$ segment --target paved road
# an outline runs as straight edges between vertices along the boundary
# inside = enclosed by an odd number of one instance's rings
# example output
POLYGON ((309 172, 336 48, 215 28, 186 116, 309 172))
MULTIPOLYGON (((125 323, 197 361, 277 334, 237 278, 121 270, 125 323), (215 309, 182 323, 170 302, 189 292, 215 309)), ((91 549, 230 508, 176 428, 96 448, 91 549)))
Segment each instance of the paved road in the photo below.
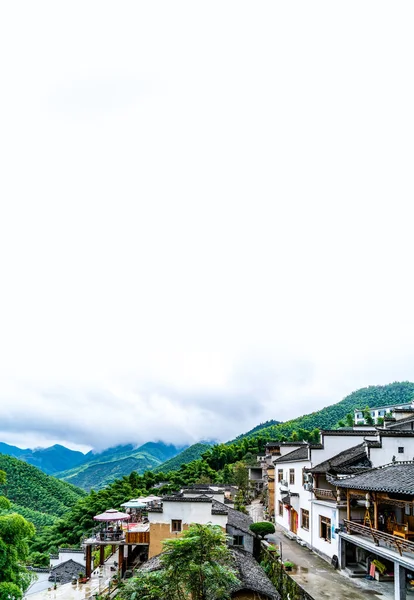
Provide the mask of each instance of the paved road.
POLYGON ((259 522, 264 520, 264 509, 263 504, 259 501, 261 500, 253 500, 251 505, 249 505, 246 507, 254 523, 255 522, 259 522))
POLYGON ((354 580, 334 569, 325 561, 308 549, 301 546, 295 541, 286 537, 278 527, 276 534, 265 538, 276 545, 282 544, 282 560, 290 560, 297 566, 290 575, 316 600, 366 600, 370 598, 374 600, 394 600, 394 591, 392 583, 381 583, 362 579, 354 580))

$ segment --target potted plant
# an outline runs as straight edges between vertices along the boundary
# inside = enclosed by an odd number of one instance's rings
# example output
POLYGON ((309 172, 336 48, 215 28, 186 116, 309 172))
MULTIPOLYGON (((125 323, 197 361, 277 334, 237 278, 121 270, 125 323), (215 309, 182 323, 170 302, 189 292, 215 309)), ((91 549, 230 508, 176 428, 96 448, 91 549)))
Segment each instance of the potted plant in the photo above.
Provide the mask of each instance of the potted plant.
POLYGON ((291 571, 294 566, 294 563, 288 560, 284 562, 284 567, 286 571, 291 571))

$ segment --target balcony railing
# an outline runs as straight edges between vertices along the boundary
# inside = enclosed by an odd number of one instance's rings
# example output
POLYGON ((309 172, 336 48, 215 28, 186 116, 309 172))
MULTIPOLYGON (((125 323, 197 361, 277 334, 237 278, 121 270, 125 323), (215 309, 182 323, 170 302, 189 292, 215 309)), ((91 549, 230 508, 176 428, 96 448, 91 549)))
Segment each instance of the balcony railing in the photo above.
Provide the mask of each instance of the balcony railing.
POLYGON ((313 492, 316 497, 316 498, 326 500, 336 500, 337 498, 335 493, 334 490, 328 489, 317 488, 313 488, 313 492))
POLYGON ((356 533, 372 539, 378 547, 382 541, 386 546, 392 546, 396 548, 401 556, 403 551, 407 552, 414 553, 414 543, 398 536, 393 535, 349 520, 344 519, 344 524, 348 533, 356 533))
POLYGON ((149 531, 143 532, 144 531, 139 532, 129 531, 127 532, 126 533, 126 543, 129 544, 149 544, 150 536, 150 535, 149 531))

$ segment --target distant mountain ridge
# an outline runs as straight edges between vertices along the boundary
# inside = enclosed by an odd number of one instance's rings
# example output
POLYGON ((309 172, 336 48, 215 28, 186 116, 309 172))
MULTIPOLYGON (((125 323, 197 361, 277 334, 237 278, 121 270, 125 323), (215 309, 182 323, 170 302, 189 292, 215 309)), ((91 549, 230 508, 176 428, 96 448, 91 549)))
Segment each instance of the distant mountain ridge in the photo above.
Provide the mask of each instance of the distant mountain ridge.
POLYGON ((64 470, 73 468, 85 460, 85 455, 81 452, 75 451, 58 444, 46 448, 28 449, 22 449, 15 446, 0 442, 0 453, 17 458, 39 468, 44 472, 51 475, 64 470))
POLYGON ((190 446, 174 457, 162 463, 158 466, 153 469, 153 473, 167 473, 171 471, 177 470, 183 465, 191 462, 191 461, 199 459, 205 451, 206 452, 213 444, 211 443, 203 443, 199 442, 190 446))
POLYGON ((130 444, 108 449, 100 453, 89 452, 82 463, 68 470, 56 473, 55 476, 87 491, 101 489, 113 481, 131 473, 135 471, 141 474, 158 466, 167 461, 186 449, 186 446, 179 447, 161 442, 148 442, 137 448, 130 444))

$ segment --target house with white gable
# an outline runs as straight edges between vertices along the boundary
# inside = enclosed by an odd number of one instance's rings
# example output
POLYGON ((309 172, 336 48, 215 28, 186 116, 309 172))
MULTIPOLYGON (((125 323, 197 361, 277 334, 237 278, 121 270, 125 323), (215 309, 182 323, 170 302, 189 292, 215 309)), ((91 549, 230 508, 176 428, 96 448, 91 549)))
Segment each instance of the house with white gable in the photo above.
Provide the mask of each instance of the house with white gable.
POLYGON ((253 535, 250 531, 249 526, 253 522, 250 516, 246 515, 215 499, 214 495, 203 494, 199 495, 181 493, 176 495, 164 496, 161 503, 157 506, 148 506, 149 534, 149 559, 163 551, 163 540, 179 537, 192 523, 218 525, 229 535, 229 545, 242 549, 249 553, 253 553, 253 535))
MULTIPOLYGON (((410 497, 412 486, 408 481, 403 481, 393 497, 385 488, 380 496, 382 504, 375 499, 382 487, 381 477, 389 472, 381 469, 386 465, 401 465, 401 473, 407 472, 414 456, 414 430, 383 427, 359 428, 351 429, 321 431, 321 444, 302 444, 291 450, 273 458, 276 479, 275 492, 275 520, 288 534, 307 546, 327 560, 341 566, 352 564, 349 555, 347 564, 344 548, 344 537, 355 534, 355 528, 359 528, 358 533, 371 536, 387 523, 388 531, 380 534, 391 536, 386 541, 391 548, 394 543, 395 550, 386 564, 397 564, 399 574, 402 568, 408 569, 411 562, 408 558, 402 563, 398 558, 399 538, 406 538, 404 550, 412 549, 414 560, 414 498, 410 497), (373 497, 368 490, 363 495, 357 490, 366 483, 362 475, 377 471, 378 483, 373 497), (351 506, 349 495, 345 488, 351 488, 353 497, 351 506), (394 504, 394 510, 390 511, 390 504, 394 504), (348 533, 342 533, 346 525, 348 533), (368 505, 370 518, 366 513, 368 505), (411 534, 412 527, 412 543, 409 538, 411 534), (362 478, 360 485, 357 478, 362 478)), ((367 575, 367 552, 363 553, 364 540, 351 545, 347 537, 347 552, 363 561, 363 575, 367 575)), ((408 427, 408 419, 403 424, 408 427)))
POLYGON ((321 444, 300 444, 286 453, 286 447, 281 446, 281 454, 273 459, 275 470, 275 522, 324 557, 329 561, 338 554, 338 541, 336 530, 345 515, 343 499, 337 497, 336 489, 326 477, 327 473, 349 474, 390 463, 394 460, 405 461, 413 460, 414 454, 414 432, 392 429, 372 428, 345 430, 321 431, 321 444))

